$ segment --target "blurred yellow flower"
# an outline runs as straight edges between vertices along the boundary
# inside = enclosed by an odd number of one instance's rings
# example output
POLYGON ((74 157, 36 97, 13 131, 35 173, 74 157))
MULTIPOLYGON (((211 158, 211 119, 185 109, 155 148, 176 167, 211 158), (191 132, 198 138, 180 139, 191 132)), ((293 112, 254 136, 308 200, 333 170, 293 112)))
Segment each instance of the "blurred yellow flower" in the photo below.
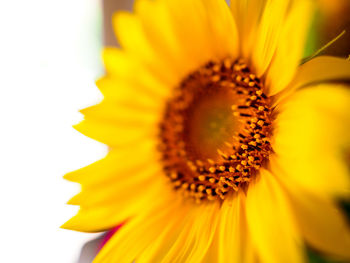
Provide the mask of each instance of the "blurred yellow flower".
POLYGON ((107 74, 96 83, 104 96, 102 103, 83 110, 86 119, 76 126, 77 130, 109 146, 109 153, 104 159, 65 176, 69 180, 80 183, 83 190, 68 203, 81 206, 78 214, 65 224, 64 228, 90 232, 107 230, 121 223, 126 222, 104 247, 93 262, 279 262, 306 262, 305 243, 331 257, 350 260, 350 233, 343 215, 336 205, 337 199, 349 197, 350 179, 345 159, 350 142, 350 90, 337 80, 350 80, 350 62, 344 59, 329 57, 317 57, 299 67, 313 10, 312 2, 305 0, 276 1, 258 0, 232 1, 231 10, 224 0, 138 0, 135 4, 135 14, 119 12, 114 18, 115 29, 122 48, 106 48, 103 55, 107 74))

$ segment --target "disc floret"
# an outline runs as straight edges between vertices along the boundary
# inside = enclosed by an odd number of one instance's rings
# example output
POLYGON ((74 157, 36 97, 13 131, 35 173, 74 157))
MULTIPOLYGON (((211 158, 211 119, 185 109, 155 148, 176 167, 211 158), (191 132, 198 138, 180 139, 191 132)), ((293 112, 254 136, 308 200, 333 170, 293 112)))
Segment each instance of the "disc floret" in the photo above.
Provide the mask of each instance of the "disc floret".
POLYGON ((173 184, 175 189, 180 190, 197 201, 223 199, 231 192, 235 192, 241 189, 245 189, 249 183, 256 175, 259 169, 266 164, 272 150, 270 140, 272 133, 272 115, 271 100, 265 93, 264 87, 260 79, 252 72, 244 61, 227 58, 219 62, 210 62, 190 75, 176 88, 174 97, 168 101, 163 121, 160 126, 160 149, 165 172, 173 184), (196 144, 192 138, 190 129, 195 121, 192 112, 196 110, 201 103, 209 97, 215 99, 216 94, 221 94, 220 98, 230 98, 231 118, 235 125, 235 129, 224 145, 217 148, 215 155, 211 154, 215 158, 207 158, 206 154, 196 151, 196 144))

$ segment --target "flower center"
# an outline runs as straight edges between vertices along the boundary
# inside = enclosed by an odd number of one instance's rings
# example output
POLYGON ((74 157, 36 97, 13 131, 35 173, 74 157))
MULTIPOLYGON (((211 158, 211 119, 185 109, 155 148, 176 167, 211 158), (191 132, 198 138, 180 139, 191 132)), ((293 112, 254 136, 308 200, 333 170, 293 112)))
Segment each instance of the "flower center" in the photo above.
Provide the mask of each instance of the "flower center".
POLYGON ((177 190, 181 191, 186 195, 193 197, 196 201, 222 199, 230 193, 246 188, 259 169, 267 163, 269 155, 272 150, 269 140, 272 134, 272 118, 271 100, 264 93, 264 88, 259 78, 254 75, 243 61, 233 61, 228 58, 220 62, 210 62, 193 73, 183 80, 175 90, 173 98, 168 101, 163 120, 160 126, 160 143, 159 148, 162 154, 162 159, 165 172, 177 190))

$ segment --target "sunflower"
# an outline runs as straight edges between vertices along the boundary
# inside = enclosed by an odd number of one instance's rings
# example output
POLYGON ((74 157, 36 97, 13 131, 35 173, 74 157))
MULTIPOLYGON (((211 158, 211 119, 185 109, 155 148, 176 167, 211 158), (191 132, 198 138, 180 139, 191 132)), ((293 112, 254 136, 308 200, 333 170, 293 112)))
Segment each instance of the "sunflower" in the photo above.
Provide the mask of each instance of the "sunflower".
POLYGON ((350 79, 350 62, 340 58, 319 56, 300 65, 314 7, 311 1, 235 0, 228 6, 224 0, 137 0, 132 14, 123 12, 116 13, 113 22, 122 48, 106 48, 103 53, 106 75, 96 82, 104 97, 101 103, 83 110, 84 120, 75 127, 80 132, 109 146, 109 152, 102 160, 66 175, 66 179, 81 184, 83 190, 68 203, 81 206, 78 214, 62 226, 68 229, 91 232, 108 230, 122 223, 122 228, 110 239, 97 256, 95 262, 306 262, 305 247, 311 247, 335 259, 350 260, 350 232, 345 218, 338 206, 339 201, 349 198, 350 181, 347 163, 349 155, 350 101, 350 90, 343 84, 350 79))

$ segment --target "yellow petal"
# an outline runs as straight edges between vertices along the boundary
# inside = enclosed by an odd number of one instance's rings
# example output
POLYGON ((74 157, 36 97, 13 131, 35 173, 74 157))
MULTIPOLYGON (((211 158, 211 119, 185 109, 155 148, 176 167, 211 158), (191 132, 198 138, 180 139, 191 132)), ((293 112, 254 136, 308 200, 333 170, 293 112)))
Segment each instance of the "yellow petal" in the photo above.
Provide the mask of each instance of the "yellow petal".
POLYGON ((66 175, 65 178, 72 181, 79 182, 82 186, 82 191, 70 200, 68 204, 80 205, 80 209, 77 215, 67 222, 63 227, 83 231, 101 231, 115 226, 136 214, 146 206, 153 202, 171 190, 162 171, 162 167, 159 164, 154 146, 149 142, 144 142, 135 147, 129 147, 125 149, 112 150, 105 158, 95 163, 66 175))
POLYGON ((72 198, 68 203, 74 205, 79 205, 85 208, 92 208, 105 205, 113 205, 114 203, 121 202, 120 200, 124 200, 131 201, 136 195, 139 196, 140 192, 144 192, 153 187, 154 182, 160 177, 164 176, 163 172, 156 166, 149 165, 149 166, 137 172, 123 174, 124 178, 118 179, 123 176, 117 175, 114 181, 105 182, 99 185, 82 185, 81 192, 72 198), (133 191, 138 191, 138 193, 134 194, 133 191))
MULTIPOLYGON (((156 187, 152 188, 153 192, 149 191, 140 191, 136 194, 127 196, 121 195, 122 198, 118 200, 114 200, 114 203, 108 202, 110 203, 91 207, 80 207, 78 213, 63 225, 60 227, 67 229, 75 230, 85 232, 99 232, 108 230, 116 226, 143 211, 144 208, 158 196, 153 193, 158 193, 156 187)), ((155 184, 158 188, 159 184, 155 184)))
MULTIPOLYGON (((181 78, 185 71, 188 70, 187 65, 181 62, 185 61, 191 63, 190 59, 186 58, 186 54, 182 45, 175 32, 169 8, 168 8, 165 1, 137 0, 139 1, 135 1, 134 9, 137 17, 140 20, 145 36, 156 53, 155 58, 156 60, 161 59, 167 62, 167 64, 163 71, 167 71, 169 66, 171 72, 173 69, 178 75, 175 77, 181 78)), ((127 25, 125 28, 126 32, 128 31, 127 25)))
POLYGON ((115 227, 124 222, 122 221, 125 220, 129 217, 119 217, 118 213, 109 207, 100 207, 97 209, 92 210, 90 209, 80 209, 78 213, 73 217, 61 226, 61 228, 78 231, 85 232, 97 232, 106 231, 115 227))
POLYGON ((318 84, 324 82, 345 81, 350 79, 350 61, 345 59, 327 56, 319 56, 307 62, 299 67, 296 73, 288 86, 279 94, 280 100, 291 94, 302 87, 318 84))
POLYGON ((144 90, 138 92, 130 86, 113 85, 115 82, 110 78, 106 77, 101 79, 97 82, 105 97, 101 103, 82 110, 81 111, 85 116, 84 121, 74 127, 84 134, 111 146, 125 145, 141 138, 151 137, 156 133, 157 125, 162 115, 164 104, 164 98, 158 98, 149 94, 144 90))
POLYGON ((252 55, 252 62, 256 72, 259 77, 264 74, 271 61, 272 58, 275 53, 278 41, 279 41, 282 30, 285 25, 285 20, 287 13, 290 1, 267 1, 258 29, 256 33, 257 35, 256 42, 254 46, 254 51, 252 55))
POLYGON ((104 122, 103 120, 99 120, 90 118, 86 118, 86 119, 74 126, 74 128, 83 134, 98 141, 113 147, 118 147, 132 144, 136 143, 140 143, 144 140, 151 140, 156 141, 158 131, 156 126, 146 126, 140 129, 133 127, 126 127, 121 124, 108 122, 104 122))
MULTIPOLYGON (((136 83, 128 83, 128 81, 121 81, 118 77, 114 78, 106 76, 98 80, 97 84, 105 98, 100 104, 81 110, 87 119, 93 119, 97 121, 102 121, 121 126, 122 127, 133 126, 140 129, 147 129, 147 124, 150 129, 154 128, 162 117, 163 109, 165 106, 166 96, 160 92, 154 92, 148 88, 146 84, 140 85, 136 83)), ((159 84, 157 89, 158 91, 162 90, 166 92, 168 88, 159 84)), ((154 88, 155 84, 151 82, 150 84, 154 88)))
MULTIPOLYGON (((137 15, 125 12, 117 12, 113 17, 113 23, 118 40, 125 51, 132 57, 151 70, 159 76, 163 76, 165 78, 172 79, 177 76, 175 65, 170 59, 171 58, 162 56, 163 53, 157 50, 157 46, 151 44, 155 43, 149 41, 146 30, 148 29, 140 18, 144 18, 140 15, 137 15), (168 70, 164 70, 165 67, 168 70)), ((168 48, 168 46, 162 46, 163 50, 168 48)), ((163 34, 163 32, 158 32, 159 34, 163 34)), ((166 32, 170 32, 168 28, 166 32)), ((167 24, 162 26, 166 27, 167 24)))
POLYGON ((154 144, 148 140, 134 146, 130 145, 125 148, 111 149, 107 156, 96 162, 78 170, 69 173, 64 176, 65 179, 75 182, 78 182, 86 186, 89 185, 97 185, 103 183, 107 183, 116 179, 118 180, 122 178, 126 172, 129 173, 136 172, 150 165, 156 166, 160 166, 158 159, 159 157, 154 144))
POLYGON ((283 27, 274 58, 268 71, 267 80, 270 95, 274 95, 286 87, 293 77, 301 61, 308 32, 313 13, 313 6, 311 1, 293 1, 293 4, 283 27))
POLYGON ((291 203, 296 214, 298 223, 306 241, 312 246, 318 250, 336 259, 350 259, 350 229, 347 220, 334 202, 321 197, 296 187, 294 183, 287 180, 287 178, 283 178, 283 174, 279 174, 281 179, 285 184, 289 190, 291 203))
POLYGON ((290 85, 296 88, 297 88, 312 84, 316 84, 320 82, 326 82, 338 80, 350 80, 350 61, 340 58, 324 56, 320 56, 315 58, 300 66, 297 72, 290 85))
POLYGON ((215 58, 222 58, 228 56, 235 58, 238 56, 239 48, 239 42, 237 28, 233 17, 227 4, 224 0, 205 0, 207 1, 202 1, 208 16, 208 21, 209 25, 207 29, 210 31, 210 37, 209 41, 213 43, 215 58))
POLYGON ((254 51, 254 45, 256 40, 257 34, 257 29, 267 0, 231 0, 231 9, 236 22, 239 36, 240 44, 240 52, 244 58, 250 59, 251 55, 254 51))
MULTIPOLYGON (((129 89, 134 89, 141 90, 141 92, 149 92, 161 97, 168 97, 172 87, 178 82, 178 76, 174 74, 159 74, 159 71, 154 72, 152 68, 144 64, 137 58, 128 53, 116 48, 105 48, 102 54, 105 67, 108 76, 113 79, 114 82, 107 83, 107 86, 100 85, 97 83, 102 93, 104 93, 101 87, 106 87, 109 91, 113 90, 120 85, 129 89)), ((163 70, 165 72, 169 71, 163 70)))
POLYGON ((213 239, 218 221, 219 204, 215 202, 193 207, 190 213, 190 218, 184 218, 186 223, 173 244, 171 248, 161 261, 163 263, 168 263, 173 262, 180 263, 184 262, 188 263, 193 262, 201 262, 208 250, 213 239))
POLYGON ((101 92, 106 100, 109 100, 119 104, 136 108, 147 109, 161 109, 162 103, 167 98, 166 94, 170 91, 169 87, 160 83, 157 84, 155 81, 144 79, 138 80, 122 80, 117 76, 115 77, 107 76, 99 79, 96 83, 101 92), (149 87, 150 84, 153 87, 149 87))
POLYGON ((218 248, 218 257, 217 261, 221 263, 231 263, 251 262, 248 260, 252 253, 251 249, 251 242, 247 231, 248 231, 246 223, 245 208, 245 196, 241 192, 237 194, 239 195, 233 197, 231 201, 230 199, 224 201, 221 208, 220 221, 218 228, 219 233, 218 248))
POLYGON ((299 185, 317 194, 327 196, 342 196, 349 195, 350 186, 349 173, 345 158, 350 146, 350 137, 349 133, 350 123, 350 90, 340 85, 328 85, 324 84, 300 90, 293 95, 288 101, 280 105, 278 109, 279 113, 275 121, 274 142, 272 146, 276 154, 276 160, 287 175, 299 185))
POLYGON ((191 203, 181 202, 179 207, 177 207, 173 210, 171 215, 168 215, 172 218, 167 222, 171 221, 176 220, 176 223, 170 227, 163 228, 161 233, 157 236, 137 258, 136 261, 141 263, 156 262, 162 262, 165 256, 172 248, 176 241, 183 232, 188 233, 191 231, 193 225, 196 219, 196 213, 190 212, 194 205, 191 203))
POLYGON ((129 73, 131 72, 135 72, 136 69, 140 68, 140 63, 136 61, 125 52, 124 53, 121 49, 110 47, 103 49, 102 56, 103 62, 108 75, 119 77, 126 77, 132 74, 129 73))
POLYGON ((258 252, 261 262, 270 263, 290 262, 292 263, 303 262, 303 249, 296 224, 294 216, 287 198, 286 194, 274 177, 267 170, 261 170, 261 174, 257 181, 249 186, 246 203, 246 213, 249 231, 254 246, 258 252))
POLYGON ((144 108, 138 106, 117 104, 113 101, 108 100, 104 99, 101 103, 84 109, 80 111, 84 116, 85 114, 85 119, 92 119, 98 121, 104 122, 117 125, 124 127, 132 127, 140 129, 151 129, 158 125, 159 121, 162 116, 160 109, 144 108))
POLYGON ((237 36, 235 24, 227 5, 224 0, 215 1, 211 0, 207 1, 196 0, 192 1, 179 0, 157 1, 141 0, 136 2, 135 9, 143 24, 146 33, 150 41, 160 55, 168 59, 170 63, 176 66, 181 76, 182 77, 210 60, 221 58, 229 55, 236 56, 237 52, 237 36), (149 15, 152 12, 153 16, 149 15))
POLYGON ((123 189, 116 187, 114 195, 110 195, 110 191, 104 194, 99 188, 95 195, 93 189, 88 189, 89 193, 85 195, 78 196, 73 203, 82 204, 77 214, 63 225, 62 228, 76 230, 86 232, 95 232, 107 230, 114 227, 132 217, 137 215, 152 203, 154 203, 161 197, 166 200, 167 195, 172 194, 171 189, 162 177, 156 178, 147 184, 141 184, 129 185, 123 189), (92 198, 97 198, 96 200, 92 198))
POLYGON ((208 14, 203 4, 204 1, 198 0, 189 1, 185 0, 168 0, 163 2, 165 2, 170 15, 171 22, 173 26, 175 35, 187 58, 185 67, 188 67, 190 71, 194 70, 208 61, 214 58, 213 42, 209 32, 207 29, 210 25, 208 19, 208 14))
POLYGON ((121 11, 114 14, 113 19, 113 24, 117 37, 118 41, 123 49, 124 50, 143 61, 148 62, 155 58, 155 53, 153 48, 150 44, 144 32, 143 26, 140 19, 136 15, 126 12, 121 11))
MULTIPOLYGON (((138 258, 154 241, 165 233, 171 233, 174 228, 176 229, 178 224, 181 223, 181 218, 186 218, 187 209, 182 209, 179 201, 180 200, 165 196, 156 200, 147 207, 145 207, 143 211, 141 210, 139 215, 132 219, 115 234, 102 249, 94 261, 94 263, 103 262, 103 263, 114 262, 132 262, 138 258)), ((163 244, 156 244, 161 246, 163 244)))

